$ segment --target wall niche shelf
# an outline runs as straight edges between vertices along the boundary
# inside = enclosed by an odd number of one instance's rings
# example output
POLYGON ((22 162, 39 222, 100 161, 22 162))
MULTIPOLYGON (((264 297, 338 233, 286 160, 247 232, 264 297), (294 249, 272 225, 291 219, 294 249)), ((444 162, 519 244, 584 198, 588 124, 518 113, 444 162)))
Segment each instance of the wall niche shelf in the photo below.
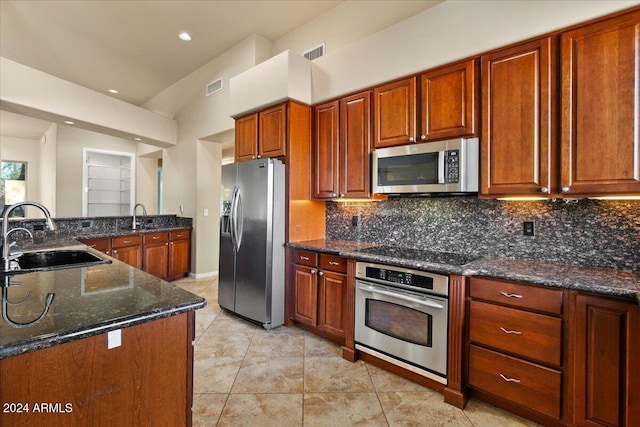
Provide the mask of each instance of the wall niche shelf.
POLYGON ((117 216, 130 215, 134 204, 135 166, 133 153, 117 152, 84 148, 83 153, 83 216, 117 216))

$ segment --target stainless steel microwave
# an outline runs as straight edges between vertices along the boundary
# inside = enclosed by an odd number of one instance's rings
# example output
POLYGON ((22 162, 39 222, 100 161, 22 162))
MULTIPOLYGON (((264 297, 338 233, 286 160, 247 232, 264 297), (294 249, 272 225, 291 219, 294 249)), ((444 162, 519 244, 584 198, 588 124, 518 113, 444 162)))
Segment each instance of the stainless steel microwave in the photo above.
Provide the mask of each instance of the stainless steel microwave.
POLYGON ((374 150, 372 165, 372 188, 374 193, 389 194, 412 193, 416 194, 427 193, 471 193, 478 192, 479 165, 479 138, 465 139, 457 139, 386 148, 374 150))

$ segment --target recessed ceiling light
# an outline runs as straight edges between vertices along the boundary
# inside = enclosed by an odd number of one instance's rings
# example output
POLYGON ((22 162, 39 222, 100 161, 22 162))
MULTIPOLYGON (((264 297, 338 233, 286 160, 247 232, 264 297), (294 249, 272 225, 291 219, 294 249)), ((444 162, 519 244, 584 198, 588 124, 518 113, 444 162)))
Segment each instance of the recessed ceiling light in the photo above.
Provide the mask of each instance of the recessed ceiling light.
POLYGON ((142 138, 137 137, 133 139, 136 141, 142 141, 142 138))
POLYGON ((181 32, 178 37, 182 40, 185 41, 191 41, 192 38, 191 37, 187 32, 181 32))
POLYGON ((69 120, 65 120, 64 123, 70 125, 72 125, 76 123, 74 122, 69 120))
POLYGON ((117 94, 119 91, 115 89, 110 89, 107 91, 113 94, 117 94))

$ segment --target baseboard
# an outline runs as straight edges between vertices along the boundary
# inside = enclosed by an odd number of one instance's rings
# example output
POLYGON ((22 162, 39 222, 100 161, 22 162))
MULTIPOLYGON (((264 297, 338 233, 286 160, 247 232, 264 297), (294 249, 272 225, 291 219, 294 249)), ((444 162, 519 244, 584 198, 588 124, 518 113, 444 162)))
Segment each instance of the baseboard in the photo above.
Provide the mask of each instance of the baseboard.
POLYGON ((214 277, 218 277, 218 271, 214 271, 212 272, 201 273, 195 274, 190 272, 188 276, 191 278, 199 279, 204 278, 214 277))

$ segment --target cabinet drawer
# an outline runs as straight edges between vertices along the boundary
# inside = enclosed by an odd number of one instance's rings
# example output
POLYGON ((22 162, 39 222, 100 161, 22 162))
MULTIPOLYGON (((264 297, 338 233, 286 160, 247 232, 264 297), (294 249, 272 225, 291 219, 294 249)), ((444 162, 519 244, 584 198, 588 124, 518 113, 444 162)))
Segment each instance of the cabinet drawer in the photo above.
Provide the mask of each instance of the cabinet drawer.
POLYGON ((315 267, 318 265, 318 255, 316 252, 304 250, 294 250, 294 263, 301 265, 305 265, 315 267))
POLYGON ((476 301, 470 301, 470 341, 482 344, 538 361, 558 366, 561 366, 562 332, 562 319, 476 301))
POLYGON ((108 251, 110 249, 109 240, 108 238, 98 238, 94 239, 85 239, 80 241, 85 244, 89 247, 99 251, 104 252, 108 251))
POLYGON ((558 315, 562 314, 563 290, 549 289, 508 282, 475 277, 470 278, 470 294, 472 298, 485 300, 515 307, 529 309, 558 315))
POLYGON ((139 235, 130 235, 128 236, 116 237, 112 239, 112 248, 120 248, 124 247, 140 245, 142 241, 142 237, 139 235))
POLYGON ((178 240, 188 239, 190 236, 190 230, 180 230, 176 231, 170 231, 169 236, 171 241, 178 240))
POLYGON ((479 347, 470 345, 469 374, 469 386, 482 390, 558 419, 560 418, 562 373, 558 371, 479 347))
POLYGON ((147 245, 149 244, 160 243, 164 243, 168 242, 169 237, 168 233, 164 232, 155 232, 157 233, 152 233, 144 234, 143 237, 143 244, 147 245))
POLYGON ((337 272, 346 273, 347 269, 347 259, 338 256, 325 254, 320 254, 320 268, 324 270, 328 270, 337 272))

